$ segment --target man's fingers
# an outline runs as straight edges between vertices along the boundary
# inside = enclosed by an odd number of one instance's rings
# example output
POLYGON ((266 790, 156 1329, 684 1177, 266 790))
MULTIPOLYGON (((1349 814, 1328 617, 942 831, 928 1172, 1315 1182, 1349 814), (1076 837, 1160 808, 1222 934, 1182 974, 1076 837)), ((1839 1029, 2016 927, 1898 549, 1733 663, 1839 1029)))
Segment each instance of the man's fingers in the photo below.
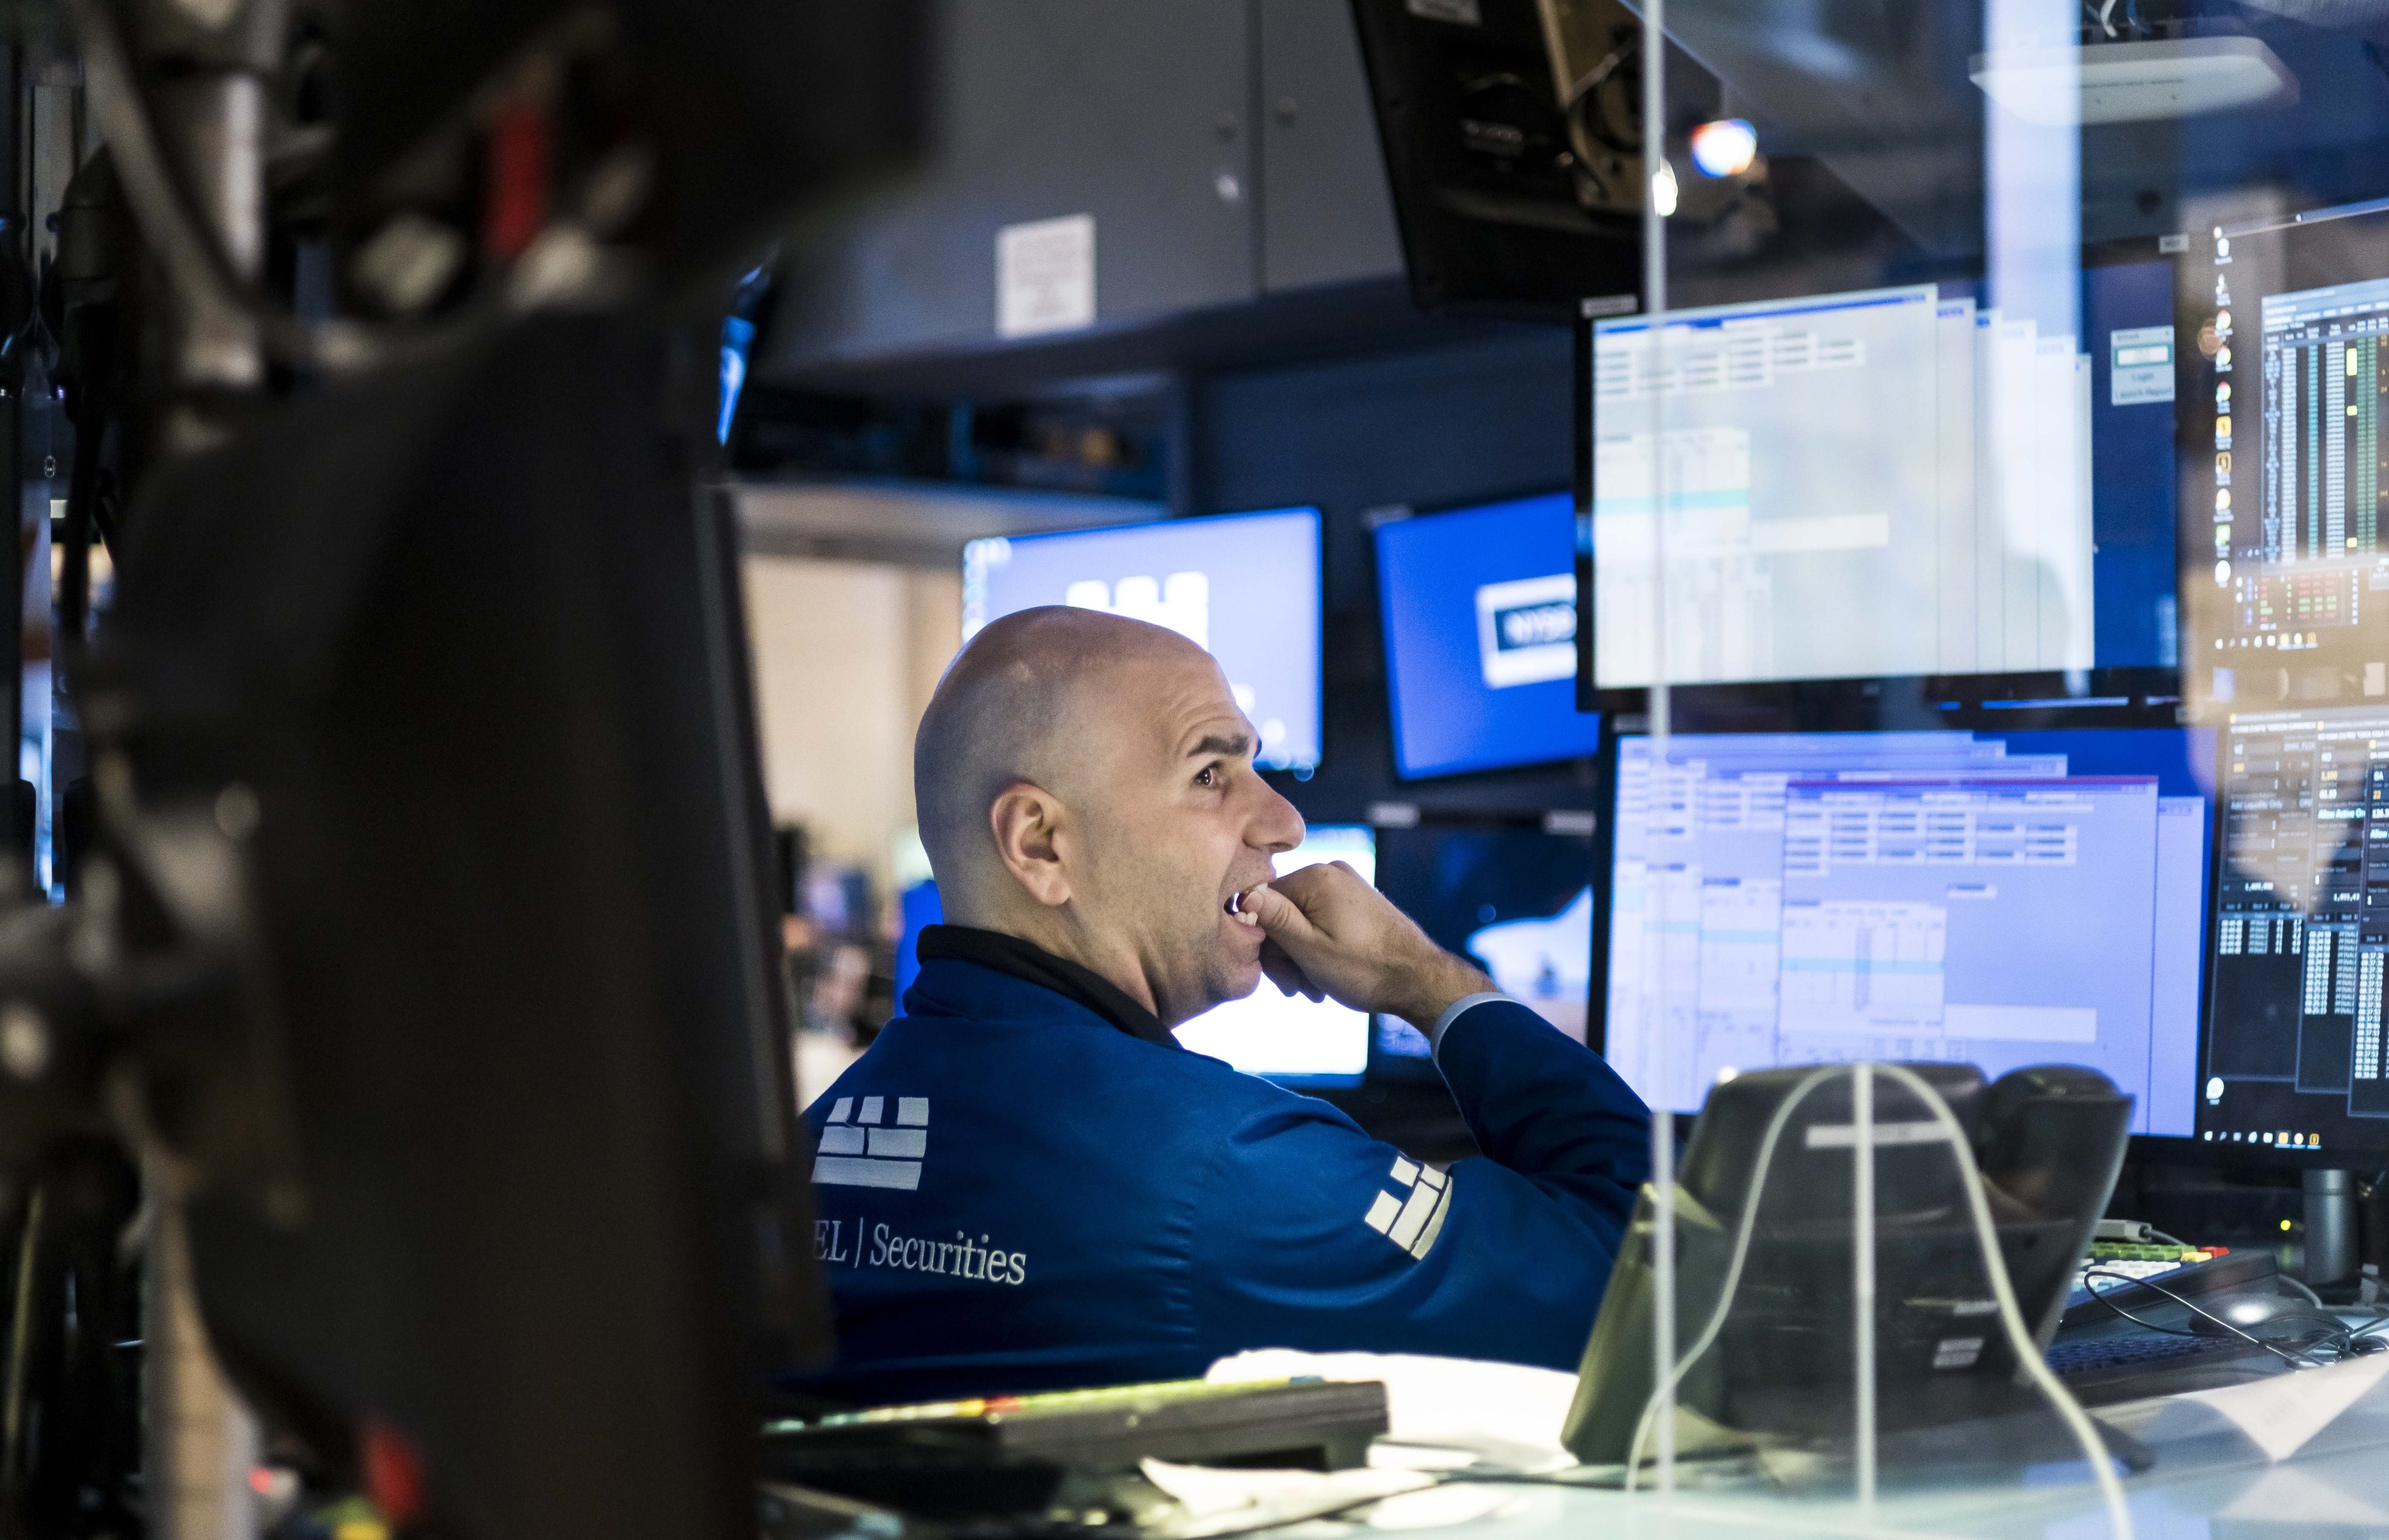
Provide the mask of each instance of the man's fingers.
POLYGON ((1316 934, 1314 928, 1299 906, 1268 884, 1260 884, 1239 896, 1239 910, 1250 915, 1271 937, 1308 938, 1316 934))
POLYGON ((1264 943, 1259 959, 1263 974, 1286 996, 1301 995, 1316 1002, 1323 998, 1323 992, 1284 950, 1272 943, 1264 943))

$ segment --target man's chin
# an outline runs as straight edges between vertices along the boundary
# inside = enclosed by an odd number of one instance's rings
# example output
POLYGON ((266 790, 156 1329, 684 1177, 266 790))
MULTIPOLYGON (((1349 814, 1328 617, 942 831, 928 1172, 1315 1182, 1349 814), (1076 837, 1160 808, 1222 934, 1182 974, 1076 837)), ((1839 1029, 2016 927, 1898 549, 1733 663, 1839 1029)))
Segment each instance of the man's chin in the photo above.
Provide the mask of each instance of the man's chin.
POLYGON ((1265 976, 1257 960, 1247 963, 1231 964, 1228 978, 1224 981, 1230 992, 1222 998, 1226 999, 1244 999, 1253 996, 1265 986, 1265 976))
POLYGON ((1254 996, 1258 988, 1267 987, 1263 974, 1257 962, 1232 959, 1220 959, 1213 971, 1204 979, 1203 998, 1210 1002, 1203 1008, 1204 1012, 1254 996))

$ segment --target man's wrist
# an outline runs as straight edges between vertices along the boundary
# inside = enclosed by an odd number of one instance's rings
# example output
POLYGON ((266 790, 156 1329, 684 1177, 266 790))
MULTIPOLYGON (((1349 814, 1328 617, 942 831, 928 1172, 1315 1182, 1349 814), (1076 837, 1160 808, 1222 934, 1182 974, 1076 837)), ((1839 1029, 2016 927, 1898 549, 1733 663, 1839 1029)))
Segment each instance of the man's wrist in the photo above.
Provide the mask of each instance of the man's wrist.
POLYGON ((1440 1048, 1450 1027, 1465 1017, 1479 1004, 1510 1000, 1510 997, 1497 991, 1473 993, 1456 1000, 1444 1011, 1431 1026, 1423 1029, 1430 1046, 1430 1051, 1439 1057, 1440 1048))
POLYGON ((1424 1034, 1430 1034, 1451 1005, 1470 996, 1498 992, 1493 981, 1480 970, 1448 952, 1438 952, 1433 962, 1418 971, 1413 998, 1393 1012, 1424 1034))

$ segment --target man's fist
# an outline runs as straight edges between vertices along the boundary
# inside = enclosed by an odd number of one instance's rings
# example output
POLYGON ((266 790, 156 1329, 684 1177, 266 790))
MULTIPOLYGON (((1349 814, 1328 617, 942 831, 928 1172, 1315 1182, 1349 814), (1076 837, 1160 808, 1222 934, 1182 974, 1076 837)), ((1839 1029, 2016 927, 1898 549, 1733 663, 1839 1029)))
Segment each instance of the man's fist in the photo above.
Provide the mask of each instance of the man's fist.
POLYGON ((1420 928, 1346 864, 1340 861, 1304 867, 1239 895, 1237 910, 1269 936, 1262 957, 1264 971, 1284 990, 1318 999, 1322 993, 1353 1009, 1394 1014, 1426 1031, 1455 1000, 1495 987, 1486 974, 1436 945, 1420 928))

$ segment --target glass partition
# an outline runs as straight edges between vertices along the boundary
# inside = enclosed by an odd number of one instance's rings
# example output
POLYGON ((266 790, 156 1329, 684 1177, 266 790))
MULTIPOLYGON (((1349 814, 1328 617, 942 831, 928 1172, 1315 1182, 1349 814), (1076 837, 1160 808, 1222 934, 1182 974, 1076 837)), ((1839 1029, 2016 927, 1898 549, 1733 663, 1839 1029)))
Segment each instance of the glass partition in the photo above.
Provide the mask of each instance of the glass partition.
MULTIPOLYGON (((1610 1057, 1658 1110, 1645 1313, 1655 1395, 1668 1396, 1681 1342, 1671 1122, 1738 1074, 1825 1063, 2083 1064, 2134 1099, 2137 1134, 2279 1152, 2389 1147, 2381 999, 2389 965, 2389 859, 2374 920, 2366 809, 2389 796, 2389 451, 2379 429, 2389 374, 2389 88, 2377 6, 2321 0, 1646 0, 1639 70, 1646 262, 1642 311, 1587 322, 1588 696, 1620 724, 1613 899, 1603 935, 1610 1057), (2147 987, 2111 991, 2114 960, 2149 963, 2147 987)), ((1877 1295, 1865 1245, 1849 1245, 1854 1438, 1871 1451, 1877 1295)), ((1616 50, 1558 47, 1567 98, 1591 113, 1628 65, 1616 50)), ((1672 1487, 1674 1406, 1651 1419, 1654 1485, 1672 1487)), ((1541 0, 1550 34, 1564 45, 1578 0, 1541 0)), ((1854 1238, 1873 1228, 1864 1172, 1850 1187, 1854 1238)), ((1860 1114, 1848 1152, 1864 1168, 1877 1138, 1860 1114)), ((1851 1491, 1871 1499, 1873 1455, 1857 1454, 1851 1491)), ((1634 140, 1604 108, 1603 145, 1634 140)))

